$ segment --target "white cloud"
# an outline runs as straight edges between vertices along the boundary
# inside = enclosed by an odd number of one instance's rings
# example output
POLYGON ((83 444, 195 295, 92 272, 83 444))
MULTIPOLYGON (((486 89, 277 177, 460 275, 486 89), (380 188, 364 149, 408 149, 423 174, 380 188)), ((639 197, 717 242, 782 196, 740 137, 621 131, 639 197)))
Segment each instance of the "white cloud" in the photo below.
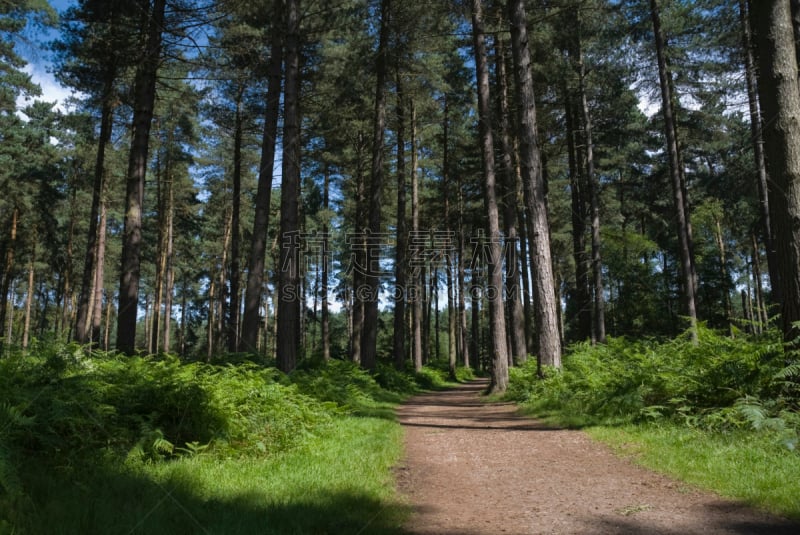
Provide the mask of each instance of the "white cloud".
POLYGON ((66 104, 67 99, 75 94, 73 90, 62 86, 57 82, 53 74, 34 64, 28 64, 22 69, 27 73, 31 75, 32 80, 40 86, 42 91, 42 95, 37 97, 31 98, 19 97, 17 100, 17 107, 21 109, 30 104, 35 100, 41 100, 47 102, 56 102, 55 108, 63 112, 67 111, 66 104))

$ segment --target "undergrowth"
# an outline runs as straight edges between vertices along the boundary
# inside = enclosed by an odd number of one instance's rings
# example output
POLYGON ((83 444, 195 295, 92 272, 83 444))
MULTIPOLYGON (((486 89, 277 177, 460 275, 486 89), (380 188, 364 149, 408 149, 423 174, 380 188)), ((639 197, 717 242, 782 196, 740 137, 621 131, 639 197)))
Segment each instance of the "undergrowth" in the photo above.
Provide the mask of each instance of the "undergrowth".
MULTIPOLYGON (((241 359, 229 364, 186 363, 173 356, 130 357, 99 352, 87 354, 82 347, 63 344, 43 344, 32 352, 0 358, 0 533, 25 533, 34 515, 40 520, 54 501, 70 500, 59 489, 67 483, 90 489, 108 484, 108 473, 121 480, 149 478, 171 463, 185 463, 200 458, 216 462, 267 463, 322 440, 354 417, 372 421, 368 428, 379 429, 381 420, 394 427, 394 406, 406 396, 422 389, 445 385, 445 374, 435 367, 417 375, 382 365, 372 375, 345 361, 306 363, 288 376, 275 369, 241 359)), ((376 447, 387 447, 388 432, 376 433, 376 447)))
POLYGON ((544 379, 539 379, 534 362, 512 370, 508 398, 522 403, 539 414, 556 413, 563 416, 571 415, 569 423, 577 425, 638 423, 672 421, 686 426, 718 431, 748 428, 785 435, 798 427, 796 404, 798 391, 793 378, 788 376, 785 358, 778 333, 771 333, 760 338, 723 336, 700 326, 697 343, 693 343, 688 334, 670 341, 633 341, 622 338, 613 338, 603 345, 577 344, 563 357, 563 370, 548 370, 544 379))

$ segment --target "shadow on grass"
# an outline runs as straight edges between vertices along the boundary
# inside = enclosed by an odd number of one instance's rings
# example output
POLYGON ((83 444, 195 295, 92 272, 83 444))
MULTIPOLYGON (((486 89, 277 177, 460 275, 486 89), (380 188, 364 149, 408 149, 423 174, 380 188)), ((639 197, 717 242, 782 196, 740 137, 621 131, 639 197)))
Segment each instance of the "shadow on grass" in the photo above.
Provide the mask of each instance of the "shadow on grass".
POLYGON ((401 525, 410 510, 399 503, 379 500, 357 489, 323 485, 330 488, 293 489, 288 495, 269 491, 268 479, 265 475, 263 488, 244 487, 240 492, 227 493, 230 497, 220 498, 224 493, 198 483, 190 474, 174 474, 165 478, 163 483, 132 470, 100 469, 96 465, 90 475, 87 468, 80 468, 77 477, 56 476, 43 471, 27 475, 32 497, 21 498, 14 503, 4 503, 0 497, 0 534, 99 534, 107 535, 120 534, 299 534, 402 534, 401 525))

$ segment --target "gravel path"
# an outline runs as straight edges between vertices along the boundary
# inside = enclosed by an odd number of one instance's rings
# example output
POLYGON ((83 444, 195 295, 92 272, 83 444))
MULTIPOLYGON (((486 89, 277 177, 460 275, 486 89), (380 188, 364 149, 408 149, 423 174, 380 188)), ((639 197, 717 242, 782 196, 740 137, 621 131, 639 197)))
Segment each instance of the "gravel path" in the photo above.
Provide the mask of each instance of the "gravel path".
POLYGON ((617 457, 606 447, 593 441, 580 431, 549 428, 540 422, 517 415, 514 404, 484 404, 479 397, 487 382, 476 381, 453 390, 426 394, 414 398, 399 408, 399 418, 406 431, 406 458, 397 475, 399 486, 415 512, 407 527, 412 534, 482 535, 511 534, 710 534, 800 534, 800 526, 753 510, 745 506, 693 488, 634 465, 628 460, 617 457))

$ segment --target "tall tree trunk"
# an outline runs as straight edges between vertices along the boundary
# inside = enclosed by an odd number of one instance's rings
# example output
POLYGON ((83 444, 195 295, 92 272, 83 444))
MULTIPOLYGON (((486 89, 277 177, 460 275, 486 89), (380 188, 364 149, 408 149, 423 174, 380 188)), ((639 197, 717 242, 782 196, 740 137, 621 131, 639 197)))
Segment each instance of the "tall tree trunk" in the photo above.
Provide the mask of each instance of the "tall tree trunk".
MULTIPOLYGON (((168 179, 169 169, 168 161, 162 170, 161 155, 157 153, 156 160, 156 202, 158 209, 157 217, 158 223, 158 230, 154 293, 154 302, 149 344, 150 351, 157 351, 160 345, 160 338, 159 340, 161 321, 160 313, 163 294, 163 286, 165 266, 166 261, 164 244, 166 215, 164 195, 164 185, 168 179)), ((167 134, 166 146, 170 145, 169 134, 167 134)))
POLYGON ((508 4, 515 72, 515 84, 517 88, 520 150, 520 160, 525 201, 530 220, 528 237, 532 268, 535 274, 533 281, 536 323, 538 328, 538 357, 543 365, 561 368, 561 348, 558 318, 559 305, 556 299, 551 254, 545 183, 542 163, 537 140, 536 109, 526 18, 523 0, 510 0, 508 4))
POLYGON ((287 14, 286 21, 283 159, 282 174, 280 232, 282 244, 280 254, 279 302, 277 324, 277 367, 286 374, 295 368, 300 350, 300 309, 302 296, 300 292, 300 245, 299 241, 300 179, 300 117, 299 102, 301 81, 300 64, 300 38, 299 34, 300 0, 287 0, 286 5, 287 14))
POLYGON ((399 371, 404 368, 406 356, 406 340, 405 317, 407 294, 407 263, 406 256, 408 245, 406 222, 406 211, 405 118, 405 103, 401 75, 398 68, 396 75, 397 98, 396 115, 397 161, 396 165, 397 183, 397 220, 396 227, 397 231, 395 269, 395 280, 393 330, 393 343, 394 365, 399 371))
POLYGON ((798 330, 797 323, 800 319, 800 94, 798 90, 798 70, 790 10, 787 2, 776 0, 766 0, 759 3, 759 10, 750 10, 750 16, 756 19, 754 26, 757 37, 760 79, 758 84, 762 115, 770 120, 762 122, 766 161, 771 184, 769 202, 777 254, 784 341, 794 349, 798 347, 798 330))
POLYGON ((327 213, 329 209, 330 169, 326 166, 324 175, 323 198, 323 209, 326 213, 326 219, 322 227, 323 236, 322 249, 321 286, 320 292, 321 294, 321 328, 322 350, 323 358, 326 362, 331 359, 329 311, 328 295, 329 291, 329 263, 330 259, 329 246, 329 229, 327 219, 327 213))
POLYGON ((593 340, 599 343, 605 343, 606 339, 605 322, 605 311, 600 232, 600 186, 599 179, 595 171, 595 165, 593 147, 593 131, 591 114, 588 103, 586 85, 586 70, 584 62, 580 34, 577 39, 578 47, 579 87, 583 120, 586 163, 586 182, 588 186, 590 203, 591 252, 593 307, 593 340))
POLYGON ((21 346, 23 350, 27 349, 29 344, 31 327, 32 311, 33 296, 35 292, 34 287, 35 271, 36 244, 34 240, 32 255, 28 267, 27 287, 25 305, 23 330, 21 346))
POLYGON ((666 40, 661 24, 658 0, 650 0, 651 14, 654 34, 662 101, 662 108, 672 189, 679 246, 680 270, 683 290, 684 312, 690 321, 690 327, 693 339, 696 340, 697 313, 696 308, 696 277, 694 268, 693 247, 689 226, 685 182, 682 178, 682 162, 675 126, 671 74, 667 66, 666 51, 666 40))
POLYGON ((113 69, 107 76, 104 85, 101 109, 100 129, 95 163, 89 223, 87 234, 87 240, 80 294, 78 300, 77 321, 75 329, 75 340, 80 344, 88 343, 91 333, 89 322, 93 298, 91 291, 94 282, 92 278, 96 271, 95 260, 98 255, 98 220, 102 198, 105 188, 105 160, 106 148, 111 140, 113 125, 113 107, 112 96, 114 81, 116 75, 113 69))
POLYGON ((165 256, 164 294, 163 305, 164 309, 163 316, 163 327, 162 352, 169 353, 171 345, 172 313, 172 309, 174 290, 174 182, 171 176, 167 182, 166 203, 166 221, 165 225, 166 229, 164 258, 165 256))
MULTIPOLYGON (((1 349, 5 345, 11 345, 13 338, 14 314, 14 307, 13 298, 11 299, 7 299, 4 305, 3 311, 5 316, 5 337, 3 341, 3 346, 0 346, 1 349)), ((13 281, 12 280, 9 289, 12 295, 15 291, 13 281)))
MULTIPOLYGON (((12 210, 9 232, 9 240, 6 247, 2 278, 0 285, 0 326, 5 324, 6 317, 9 301, 9 295, 13 278, 13 273, 15 262, 15 255, 17 243, 18 226, 20 211, 18 206, 14 206, 12 210)), ((6 338, 6 342, 10 342, 11 338, 9 334, 6 338)), ((8 317, 13 317, 13 312, 8 317)))
POLYGON ((720 262, 719 266, 721 279, 724 286, 724 301, 726 320, 728 323, 729 332, 733 337, 733 313, 732 304, 730 296, 729 283, 730 280, 727 267, 727 258, 725 244, 720 219, 715 217, 715 228, 714 232, 720 256, 720 262))
POLYGON ((506 240, 505 247, 506 256, 505 297, 508 305, 507 326, 511 350, 509 356, 510 363, 523 363, 527 358, 527 342, 525 334, 524 312, 520 294, 519 275, 519 263, 517 248, 519 238, 517 230, 517 198, 518 190, 516 166, 514 162, 514 147, 508 118, 510 114, 509 108, 508 81, 506 66, 506 43, 498 36, 495 45, 496 76, 499 95, 499 129, 501 143, 502 165, 503 216, 506 240))
POLYGON ((241 203, 242 156, 243 125, 244 121, 242 108, 245 88, 241 82, 237 90, 234 124, 233 168, 232 179, 232 219, 231 258, 229 271, 230 299, 228 308, 229 312, 227 330, 228 351, 232 353, 237 351, 239 346, 240 320, 241 301, 240 296, 241 268, 240 269, 241 251, 240 243, 241 239, 240 221, 241 203))
POLYGON ((368 298, 364 304, 364 322, 362 334, 362 353, 361 366, 372 371, 376 366, 378 318, 378 297, 380 285, 379 275, 380 271, 380 251, 381 213, 384 172, 383 168, 386 113, 386 87, 390 0, 381 0, 381 16, 378 47, 376 58, 376 83, 369 196, 368 220, 366 230, 370 234, 367 238, 366 288, 368 289, 368 298))
MULTIPOLYGON (((353 306, 351 314, 351 360, 360 365, 362 358, 362 338, 364 319, 364 298, 365 278, 364 267, 366 263, 366 248, 365 239, 360 230, 356 230, 352 245, 353 249, 353 260, 355 267, 352 272, 353 282, 352 298, 353 306)), ((357 169, 355 178, 356 182, 356 200, 355 229, 359 229, 363 229, 364 223, 363 210, 366 204, 365 181, 362 169, 357 169)))
POLYGON ((508 385, 508 351, 506 343, 506 329, 504 311, 502 300, 503 286, 501 234, 499 221, 493 135, 488 66, 484 32, 481 0, 472 0, 472 24, 474 53, 478 91, 479 130, 482 158, 483 156, 484 195, 488 224, 489 258, 487 258, 487 287, 494 294, 489 297, 491 344, 491 376, 489 390, 494 393, 504 392, 508 385))
MULTIPOLYGON (((266 97, 266 106, 261 147, 261 155, 255 204, 255 212, 251 239, 242 328, 240 351, 256 352, 260 320, 260 308, 264 291, 264 273, 271 198, 271 194, 280 104, 283 52, 281 32, 274 31, 271 44, 271 54, 268 69, 268 85, 266 97)), ((276 20, 282 19, 280 12, 282 0, 275 0, 276 20)))
POLYGON ((524 324, 527 348, 533 348, 535 344, 532 305, 532 293, 530 281, 530 270, 528 262, 529 255, 527 225, 524 208, 518 210, 519 229, 520 241, 520 277, 522 281, 523 297, 524 324))
POLYGON ((756 234, 754 232, 751 236, 753 254, 752 252, 756 296, 759 304, 758 309, 759 315, 758 319, 765 329, 769 324, 769 320, 766 301, 764 297, 762 278, 761 273, 762 273, 760 261, 759 247, 756 234))
POLYGON ((146 49, 136 73, 134 88, 134 105, 132 134, 126 184, 125 209, 119 294, 118 326, 116 347, 121 352, 132 354, 135 350, 142 239, 142 216, 145 178, 148 160, 149 139, 155 101, 157 73, 161 54, 162 34, 164 26, 166 0, 154 0, 152 12, 148 20, 146 49))
POLYGON ((449 104, 447 95, 444 95, 444 110, 443 137, 442 141, 443 149, 442 176, 443 174, 442 191, 444 214, 445 241, 443 255, 445 266, 447 301, 448 338, 448 366, 450 378, 455 380, 457 360, 455 335, 456 327, 455 320, 453 262, 450 238, 452 233, 450 203, 450 163, 449 140, 449 104))
POLYGON ((568 168, 571 196, 571 211, 573 254, 575 266, 575 294, 574 298, 577 309, 578 328, 577 339, 582 341, 590 338, 591 334, 592 314, 592 303, 589 285, 589 276, 588 261, 586 249, 586 222, 587 218, 586 207, 585 182, 578 164, 578 156, 576 138, 580 133, 576 125, 573 96, 565 83, 565 119, 567 131, 568 168))
POLYGON ((778 264, 770 215, 769 196, 769 186, 764 153, 764 142, 762 134, 762 124, 757 93, 758 87, 755 60, 753 52, 754 45, 746 0, 739 0, 739 10, 746 83, 750 118, 751 138, 756 169, 758 190, 762 237, 766 251, 771 290, 771 300, 773 304, 779 305, 781 300, 778 264))
POLYGON ((422 268, 425 262, 421 260, 422 252, 419 242, 421 236, 420 221, 420 205, 419 176, 417 169, 416 124, 416 114, 413 99, 410 103, 411 163, 412 213, 412 254, 414 261, 411 265, 411 286, 413 290, 412 309, 412 358, 415 372, 421 371, 423 364, 423 282, 422 268))
POLYGON ((466 309, 466 300, 465 296, 466 292, 465 276, 466 264, 466 241, 464 222, 464 201, 462 179, 460 172, 457 178, 458 204, 458 291, 459 341, 461 349, 461 355, 462 363, 465 368, 469 368, 471 364, 471 358, 467 324, 466 309))
POLYGON ((105 258, 107 238, 107 204, 104 197, 101 202, 97 235, 96 252, 96 256, 94 260, 94 279, 92 303, 91 324, 91 342, 98 345, 101 340, 102 318, 102 312, 105 277, 105 258))

